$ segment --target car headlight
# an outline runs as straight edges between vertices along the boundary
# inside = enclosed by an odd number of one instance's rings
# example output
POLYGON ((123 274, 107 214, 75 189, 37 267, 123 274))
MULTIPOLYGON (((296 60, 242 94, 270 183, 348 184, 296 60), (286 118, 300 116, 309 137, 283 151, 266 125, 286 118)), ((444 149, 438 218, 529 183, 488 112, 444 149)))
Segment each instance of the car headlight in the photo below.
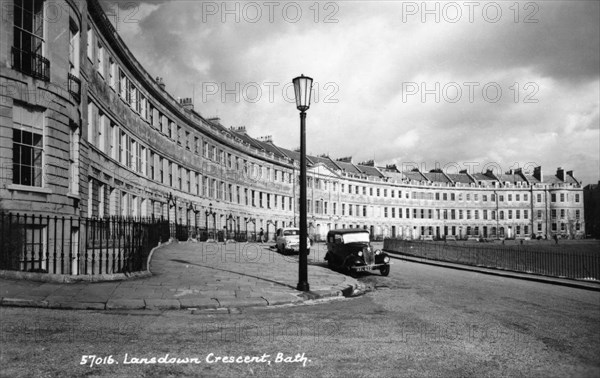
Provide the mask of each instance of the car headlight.
POLYGON ((384 258, 384 262, 387 263, 389 263, 390 259, 388 256, 385 256, 384 258))
POLYGON ((358 251, 358 253, 357 253, 359 257, 362 257, 363 256, 363 252, 362 251, 358 251))
POLYGON ((377 255, 381 254, 381 250, 376 250, 375 253, 375 255, 377 255))

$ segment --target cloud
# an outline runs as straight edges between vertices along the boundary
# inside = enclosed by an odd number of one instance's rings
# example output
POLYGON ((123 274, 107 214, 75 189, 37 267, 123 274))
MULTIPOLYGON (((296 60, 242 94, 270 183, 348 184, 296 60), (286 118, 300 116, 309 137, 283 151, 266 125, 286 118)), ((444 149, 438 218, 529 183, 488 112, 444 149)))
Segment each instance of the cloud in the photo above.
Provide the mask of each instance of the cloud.
POLYGON ((598 2, 525 2, 476 3, 471 21, 463 2, 459 22, 447 22, 452 15, 447 3, 430 2, 440 6, 439 23, 430 14, 423 23, 422 14, 406 15, 407 2, 280 2, 271 12, 263 5, 259 20, 250 22, 256 15, 247 3, 219 2, 173 0, 166 2, 140 2, 136 12, 137 23, 120 23, 119 32, 131 50, 152 76, 164 76, 168 91, 175 96, 190 97, 195 93, 195 109, 205 116, 219 115, 225 125, 245 125, 252 136, 272 135, 277 144, 291 149, 299 145, 297 114, 288 88, 293 76, 303 73, 315 78, 317 96, 308 114, 307 137, 311 153, 329 152, 332 156, 354 155, 356 162, 374 158, 378 162, 389 162, 401 159, 413 161, 497 161, 503 168, 518 162, 536 161, 548 168, 560 165, 576 171, 585 182, 597 182, 599 173, 599 83, 600 7, 598 2), (489 22, 494 15, 490 4, 499 4, 502 13, 498 22, 489 22), (403 89, 413 82, 420 92, 407 97, 403 89), (301 7, 301 17, 294 21, 296 7, 301 7), (456 102, 456 85, 463 91, 456 102), (498 87, 502 93, 496 101, 494 92, 498 87))

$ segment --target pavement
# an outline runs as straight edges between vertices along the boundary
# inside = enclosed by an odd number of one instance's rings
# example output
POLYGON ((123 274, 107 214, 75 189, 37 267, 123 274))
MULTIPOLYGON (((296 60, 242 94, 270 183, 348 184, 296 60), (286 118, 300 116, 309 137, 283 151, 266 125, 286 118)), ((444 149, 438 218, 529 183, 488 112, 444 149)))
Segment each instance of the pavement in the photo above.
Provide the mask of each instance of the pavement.
MULTIPOLYGON (((27 280, 4 274, 0 280, 0 306, 36 307, 60 309, 105 310, 171 310, 188 309, 200 311, 248 307, 296 304, 317 299, 357 295, 365 289, 356 279, 328 269, 322 259, 324 255, 322 248, 312 248, 308 261, 308 280, 310 292, 296 291, 298 280, 298 255, 282 255, 275 251, 271 244, 246 243, 234 243, 173 242, 154 249, 150 257, 149 271, 116 280, 95 282, 89 281, 66 282, 65 277, 57 277, 49 282, 32 281, 30 273, 27 280)), ((44 277, 48 281, 48 275, 37 274, 44 277)))

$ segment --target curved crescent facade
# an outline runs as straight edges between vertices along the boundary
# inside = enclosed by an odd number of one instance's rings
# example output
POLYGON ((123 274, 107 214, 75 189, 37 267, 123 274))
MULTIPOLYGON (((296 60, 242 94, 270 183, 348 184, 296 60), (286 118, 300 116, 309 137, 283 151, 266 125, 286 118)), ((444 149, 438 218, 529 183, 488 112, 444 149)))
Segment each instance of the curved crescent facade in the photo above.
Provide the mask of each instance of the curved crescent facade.
MULTIPOLYGON (((176 100, 167 91, 162 79, 151 77, 123 43, 97 1, 4 1, 1 31, 0 104, 0 210, 9 212, 79 217, 134 216, 161 216, 179 224, 206 229, 253 232, 262 228, 271 235, 278 228, 298 223, 299 153, 278 146, 268 139, 248 137, 244 128, 226 128, 216 119, 207 119, 194 110, 191 99, 176 100)), ((582 236, 584 231, 583 189, 571 172, 558 168, 555 174, 543 175, 541 167, 534 167, 532 174, 517 170, 506 173, 488 171, 481 173, 400 171, 394 166, 377 166, 374 162, 354 163, 351 158, 334 159, 327 156, 308 156, 308 212, 309 234, 322 239, 329 229, 356 227, 369 229, 374 236, 415 238, 428 237, 520 237, 564 235, 582 236)))

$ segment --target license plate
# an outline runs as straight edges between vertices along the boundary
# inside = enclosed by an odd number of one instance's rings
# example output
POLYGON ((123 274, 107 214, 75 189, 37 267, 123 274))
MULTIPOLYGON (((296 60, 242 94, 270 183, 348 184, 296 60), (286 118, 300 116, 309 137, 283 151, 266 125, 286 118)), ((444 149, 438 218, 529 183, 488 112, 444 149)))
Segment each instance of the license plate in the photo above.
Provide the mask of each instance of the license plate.
POLYGON ((357 267, 354 269, 358 272, 367 271, 375 269, 377 269, 373 266, 359 266, 361 267, 357 267))

